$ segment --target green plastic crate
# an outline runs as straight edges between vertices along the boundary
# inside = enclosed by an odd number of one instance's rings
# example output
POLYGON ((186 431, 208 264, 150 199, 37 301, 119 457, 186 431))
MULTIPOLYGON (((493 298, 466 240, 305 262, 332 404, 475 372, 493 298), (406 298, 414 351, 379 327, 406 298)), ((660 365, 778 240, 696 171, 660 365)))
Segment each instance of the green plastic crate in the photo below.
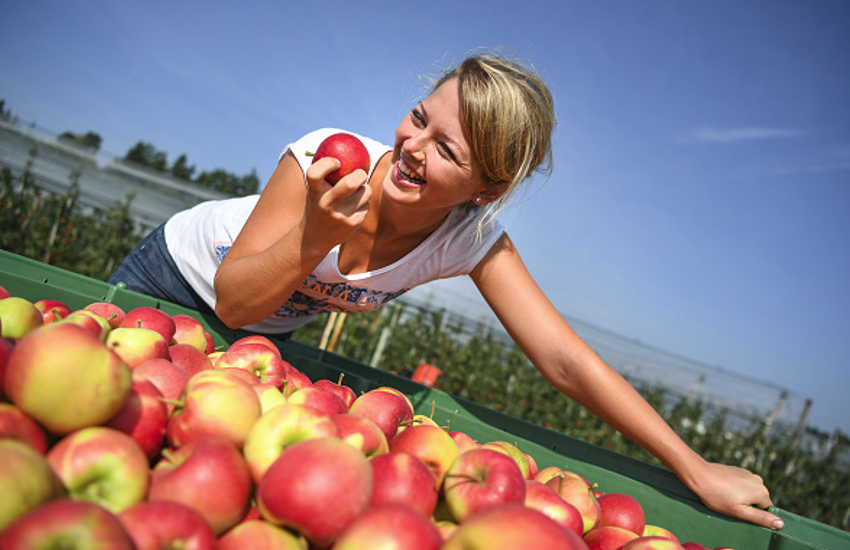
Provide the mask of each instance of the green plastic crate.
MULTIPOLYGON (((696 541, 710 548, 726 546, 739 550, 794 550, 801 549, 850 550, 850 534, 840 530, 777 508, 771 509, 785 521, 785 529, 774 531, 731 519, 709 510, 669 471, 604 449, 398 376, 302 343, 288 341, 278 343, 285 359, 312 379, 326 378, 335 381, 344 373, 344 383, 359 393, 381 386, 393 386, 405 392, 414 404, 417 413, 430 415, 433 407, 435 422, 467 433, 480 442, 502 440, 517 444, 523 451, 534 457, 540 468, 552 465, 578 472, 606 492, 622 492, 637 498, 644 508, 648 522, 668 528, 683 541, 696 541)), ((96 301, 109 301, 127 310, 141 306, 152 306, 171 314, 183 313, 196 317, 213 336, 217 345, 225 346, 248 333, 226 327, 212 315, 208 315, 57 268, 0 250, 0 284, 13 294, 33 301, 44 298, 60 300, 75 309, 96 301)))

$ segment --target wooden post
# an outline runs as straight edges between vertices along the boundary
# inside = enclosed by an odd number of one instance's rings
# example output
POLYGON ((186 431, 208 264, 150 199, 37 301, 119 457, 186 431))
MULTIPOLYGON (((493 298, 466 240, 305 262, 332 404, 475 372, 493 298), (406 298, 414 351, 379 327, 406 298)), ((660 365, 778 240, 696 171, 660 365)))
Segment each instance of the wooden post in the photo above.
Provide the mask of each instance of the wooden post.
POLYGON ((338 340, 344 322, 347 314, 345 313, 339 313, 336 318, 330 340, 327 347, 327 351, 333 351, 338 340))
POLYGON ((338 312, 331 312, 329 315, 318 347, 323 350, 327 350, 328 343, 332 329, 335 323, 338 312))
POLYGON ((805 422, 810 411, 812 404, 812 399, 807 399, 804 406, 803 412, 802 412, 794 431, 789 439, 787 446, 790 448, 795 444, 797 438, 805 425, 805 422))

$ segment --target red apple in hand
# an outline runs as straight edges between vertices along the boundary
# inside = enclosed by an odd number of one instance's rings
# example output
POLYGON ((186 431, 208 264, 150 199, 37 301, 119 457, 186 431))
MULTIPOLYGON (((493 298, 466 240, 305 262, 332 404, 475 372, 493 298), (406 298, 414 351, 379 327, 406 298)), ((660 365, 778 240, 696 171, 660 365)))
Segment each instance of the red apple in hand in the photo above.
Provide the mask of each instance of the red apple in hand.
POLYGON ((333 171, 326 176, 326 181, 332 185, 344 177, 358 169, 362 169, 368 173, 371 165, 370 156, 368 150, 358 138, 348 133, 336 133, 323 140, 314 154, 312 164, 325 157, 332 157, 338 159, 341 165, 339 169, 333 171))

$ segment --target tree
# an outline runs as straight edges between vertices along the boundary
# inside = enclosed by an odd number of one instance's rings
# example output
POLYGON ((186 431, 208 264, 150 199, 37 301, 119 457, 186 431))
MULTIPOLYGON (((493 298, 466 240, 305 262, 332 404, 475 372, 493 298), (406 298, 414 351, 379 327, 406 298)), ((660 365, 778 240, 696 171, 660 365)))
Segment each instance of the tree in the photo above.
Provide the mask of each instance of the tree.
POLYGON ((79 146, 94 152, 99 151, 102 141, 101 135, 91 131, 84 134, 76 134, 69 131, 66 131, 58 137, 59 140, 68 142, 74 145, 79 146))
POLYGON ((165 172, 167 169, 167 154, 163 151, 157 150, 151 143, 140 141, 125 154, 124 160, 129 161, 160 172, 165 172))
POLYGON ((246 176, 240 177, 221 169, 214 169, 216 170, 203 172, 194 180, 198 184, 208 188, 237 196, 244 196, 256 193, 259 187, 259 180, 254 170, 246 176))
POLYGON ((189 165, 185 154, 181 154, 173 164, 171 170, 171 175, 179 179, 191 181, 196 168, 194 165, 189 165))

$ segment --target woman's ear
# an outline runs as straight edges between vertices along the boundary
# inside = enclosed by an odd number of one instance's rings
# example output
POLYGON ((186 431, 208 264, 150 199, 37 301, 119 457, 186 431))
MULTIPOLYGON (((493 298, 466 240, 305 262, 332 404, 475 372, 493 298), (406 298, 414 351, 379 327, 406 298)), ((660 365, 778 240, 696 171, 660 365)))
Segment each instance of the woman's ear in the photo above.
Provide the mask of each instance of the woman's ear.
POLYGON ((488 185, 476 195, 474 202, 479 205, 483 205, 495 202, 501 198, 510 187, 510 182, 496 182, 498 183, 488 185))

